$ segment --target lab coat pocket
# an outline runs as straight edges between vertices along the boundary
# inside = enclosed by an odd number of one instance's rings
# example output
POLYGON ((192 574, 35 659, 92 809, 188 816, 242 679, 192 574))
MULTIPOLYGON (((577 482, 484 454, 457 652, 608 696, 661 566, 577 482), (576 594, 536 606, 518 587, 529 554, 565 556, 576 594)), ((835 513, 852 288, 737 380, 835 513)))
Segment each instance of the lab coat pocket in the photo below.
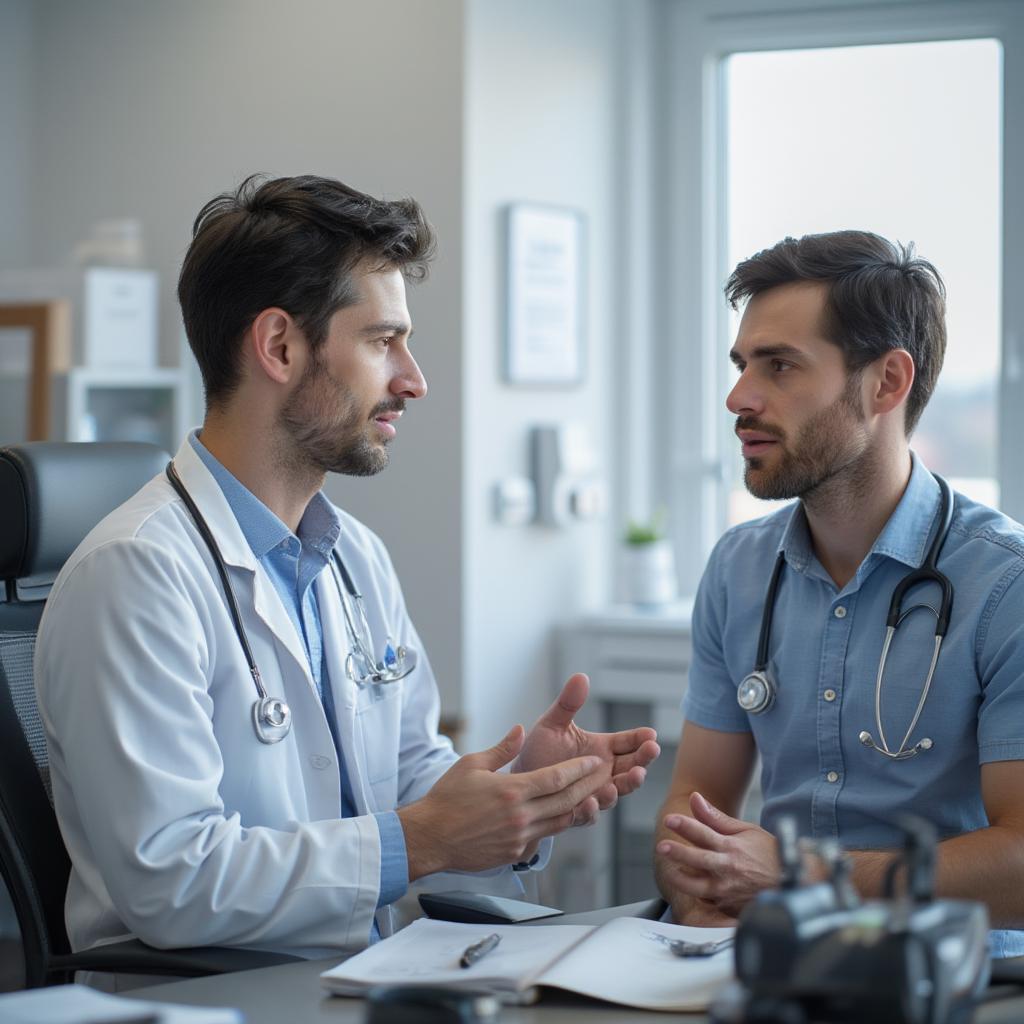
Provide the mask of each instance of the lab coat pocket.
POLYGON ((402 703, 400 685, 387 685, 371 699, 357 708, 356 720, 358 741, 362 749, 362 757, 367 780, 374 788, 376 794, 379 783, 397 779, 400 742, 402 703))

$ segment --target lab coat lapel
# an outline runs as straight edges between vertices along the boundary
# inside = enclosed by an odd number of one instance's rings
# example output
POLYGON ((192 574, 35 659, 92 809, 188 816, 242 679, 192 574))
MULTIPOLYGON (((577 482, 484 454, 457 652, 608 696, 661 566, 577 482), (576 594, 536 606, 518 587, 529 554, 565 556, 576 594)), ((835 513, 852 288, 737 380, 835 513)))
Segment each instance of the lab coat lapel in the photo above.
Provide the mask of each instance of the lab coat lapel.
POLYGON ((275 588, 259 565, 220 486, 199 457, 187 436, 174 459, 174 464, 182 480, 207 522, 224 559, 230 581, 241 604, 243 596, 251 592, 251 601, 254 611, 289 654, 319 702, 319 698, 302 642, 275 588))
POLYGON ((349 652, 348 637, 333 563, 320 574, 316 582, 323 629, 329 685, 332 689, 337 717, 338 736, 346 774, 356 807, 356 814, 370 813, 377 810, 371 791, 368 787, 365 766, 358 764, 355 720, 358 694, 358 688, 345 671, 345 661, 349 652))

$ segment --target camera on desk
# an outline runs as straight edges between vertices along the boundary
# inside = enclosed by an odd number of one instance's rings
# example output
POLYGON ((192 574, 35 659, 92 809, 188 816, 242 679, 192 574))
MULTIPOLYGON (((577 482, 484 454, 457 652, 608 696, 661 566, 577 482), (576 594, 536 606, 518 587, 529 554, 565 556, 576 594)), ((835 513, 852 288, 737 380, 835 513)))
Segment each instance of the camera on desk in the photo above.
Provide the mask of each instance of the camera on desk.
POLYGON ((784 875, 780 889, 761 893, 740 915, 735 947, 737 981, 712 1006, 711 1019, 718 1024, 808 1024, 812 1022, 894 1024, 966 1024, 988 981, 988 914, 983 903, 933 898, 936 833, 930 824, 908 815, 890 819, 905 835, 904 849, 887 871, 883 899, 862 901, 851 884, 849 862, 835 842, 798 843, 793 819, 780 822, 779 841, 784 875), (810 849, 828 868, 828 881, 804 885, 802 849, 810 849))

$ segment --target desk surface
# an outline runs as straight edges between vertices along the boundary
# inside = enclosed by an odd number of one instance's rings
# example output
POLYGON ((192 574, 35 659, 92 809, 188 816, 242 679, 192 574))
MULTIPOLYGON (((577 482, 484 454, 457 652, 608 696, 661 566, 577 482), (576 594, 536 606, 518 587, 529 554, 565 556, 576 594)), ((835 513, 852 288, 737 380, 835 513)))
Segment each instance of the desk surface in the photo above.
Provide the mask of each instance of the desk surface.
MULTIPOLYGON (((339 957, 169 983, 125 994, 152 1000, 186 1004, 235 1007, 244 1011, 246 1024, 352 1024, 364 1021, 365 1012, 362 1000, 328 995, 320 985, 319 974, 337 964, 339 957)), ((626 1008, 554 992, 545 992, 540 1003, 533 1006, 504 1008, 500 1017, 501 1024, 613 1024, 651 1024, 670 1015, 626 1008)), ((974 1024, 1017 1024, 1024 1019, 1024 996, 987 1003, 975 1015, 974 1024)), ((562 923, 599 923, 614 914, 608 910, 568 916, 553 920, 562 923)), ((671 1015, 671 1019, 683 1019, 694 1024, 705 1024, 707 1017, 701 1014, 671 1015)), ((638 916, 647 916, 648 904, 635 904, 633 912, 638 916)), ((614 908, 620 915, 626 908, 614 908)))

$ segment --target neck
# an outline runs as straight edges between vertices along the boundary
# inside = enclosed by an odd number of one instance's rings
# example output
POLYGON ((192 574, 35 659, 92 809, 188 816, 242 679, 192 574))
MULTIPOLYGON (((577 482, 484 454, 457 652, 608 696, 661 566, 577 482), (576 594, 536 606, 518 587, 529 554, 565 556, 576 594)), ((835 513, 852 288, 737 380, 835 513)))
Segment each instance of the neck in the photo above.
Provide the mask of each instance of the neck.
POLYGON ((867 451, 854 462, 802 498, 814 551, 822 565, 840 589, 853 577, 900 501, 909 481, 912 465, 908 448, 905 441, 890 451, 867 451))
POLYGON ((295 533, 310 500, 323 485, 324 474, 299 464, 298 460, 288 457, 271 426, 254 424, 250 421, 244 424, 228 412, 208 410, 199 439, 211 454, 295 533))

